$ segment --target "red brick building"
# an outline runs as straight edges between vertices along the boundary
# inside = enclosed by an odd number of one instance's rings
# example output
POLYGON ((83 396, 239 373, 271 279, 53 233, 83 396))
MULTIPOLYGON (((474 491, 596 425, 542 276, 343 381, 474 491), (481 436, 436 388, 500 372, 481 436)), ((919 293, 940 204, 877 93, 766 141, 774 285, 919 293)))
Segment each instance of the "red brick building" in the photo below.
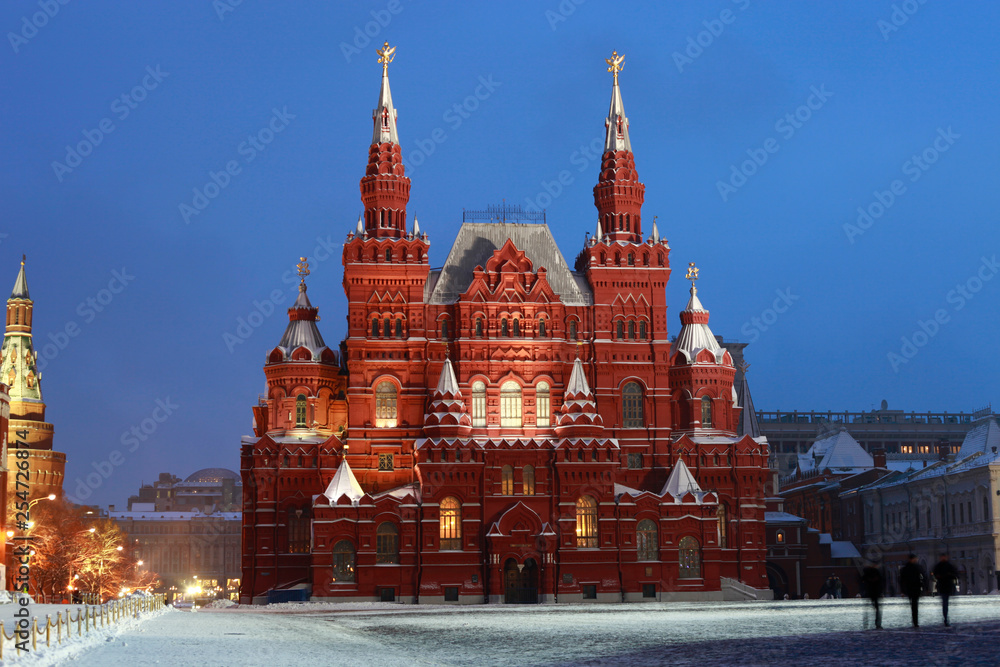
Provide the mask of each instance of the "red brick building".
POLYGON ((618 81, 619 60, 609 60, 614 77, 603 158, 594 195, 600 221, 571 269, 544 222, 511 222, 517 211, 495 209, 500 221, 464 223, 442 268, 429 267, 429 234, 406 216, 411 181, 405 176, 387 70, 385 64, 367 167, 360 188, 365 211, 343 245, 344 287, 348 299, 347 330, 338 352, 325 344, 303 280, 284 335, 265 363, 268 393, 254 409, 255 435, 243 439, 244 520, 242 601, 258 601, 296 587, 315 600, 400 600, 410 602, 541 602, 697 599, 766 595, 763 497, 769 450, 750 420, 743 426, 731 355, 714 338, 693 281, 675 343, 668 338, 665 288, 670 275, 669 245, 641 213, 645 187, 638 179, 618 81))

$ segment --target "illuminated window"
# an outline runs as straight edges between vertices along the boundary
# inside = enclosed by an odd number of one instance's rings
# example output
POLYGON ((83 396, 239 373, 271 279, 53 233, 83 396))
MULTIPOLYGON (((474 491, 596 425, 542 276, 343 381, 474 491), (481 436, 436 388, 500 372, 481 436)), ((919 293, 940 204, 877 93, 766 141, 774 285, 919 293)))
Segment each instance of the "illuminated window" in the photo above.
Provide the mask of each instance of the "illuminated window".
POLYGON ((520 428, 522 425, 522 411, 521 388, 515 381, 507 381, 501 387, 501 427, 508 428, 520 428))
POLYGON ((505 465, 502 467, 501 478, 501 494, 507 496, 514 495, 514 478, 513 467, 510 465, 505 465))
POLYGON ((623 422, 624 428, 641 428, 643 425, 643 397, 642 388, 640 384, 636 382, 630 382, 625 384, 622 391, 623 422))
POLYGON ((449 496, 442 500, 440 507, 440 550, 461 550, 461 506, 457 498, 449 496))
POLYGON ((306 420, 307 404, 305 395, 299 394, 296 399, 296 427, 306 427, 306 420))
POLYGON ((658 545, 658 532, 656 524, 651 519, 644 519, 639 522, 637 526, 637 557, 639 561, 649 561, 658 560, 659 556, 658 545))
POLYGON ((679 543, 679 578, 701 578, 701 563, 700 546, 698 542, 695 538, 689 536, 681 539, 679 543))
POLYGON ((776 539, 777 543, 781 544, 785 543, 785 534, 783 530, 778 530, 776 535, 776 539))
POLYGON ((710 397, 704 395, 701 400, 701 426, 704 428, 708 428, 712 427, 712 403, 710 397))
POLYGON ((300 508, 294 508, 288 510, 288 519, 287 523, 288 535, 288 553, 308 553, 310 545, 310 524, 308 511, 300 508))
POLYGON ((549 427, 551 420, 551 410, 549 386, 546 382, 540 382, 536 388, 536 423, 538 427, 549 427))
POLYGON ((577 546, 581 548, 596 548, 598 544, 597 515, 597 502, 590 496, 583 496, 577 501, 576 508, 576 524, 577 546))
POLYGON ((391 453, 380 453, 378 456, 378 471, 390 471, 394 470, 394 455, 391 453))
POLYGON ((720 505, 717 511, 718 534, 719 546, 721 548, 726 548, 727 539, 726 522, 726 510, 724 506, 720 505))
POLYGON ((486 427, 486 386, 484 382, 480 381, 475 381, 472 385, 472 423, 473 427, 486 427))
POLYGON ((336 583, 349 582, 355 582, 355 551, 353 543, 349 540, 344 539, 336 543, 333 548, 333 562, 332 581, 336 583))
POLYGON ((535 494, 535 468, 531 465, 525 465, 522 471, 522 489, 523 495, 529 496, 535 494))
POLYGON ((389 381, 382 381, 376 387, 376 418, 375 427, 395 427, 397 424, 397 389, 395 384, 389 381))
POLYGON ((377 548, 376 563, 387 564, 395 564, 399 562, 399 551, 398 528, 394 523, 386 521, 380 524, 377 529, 376 534, 377 548))

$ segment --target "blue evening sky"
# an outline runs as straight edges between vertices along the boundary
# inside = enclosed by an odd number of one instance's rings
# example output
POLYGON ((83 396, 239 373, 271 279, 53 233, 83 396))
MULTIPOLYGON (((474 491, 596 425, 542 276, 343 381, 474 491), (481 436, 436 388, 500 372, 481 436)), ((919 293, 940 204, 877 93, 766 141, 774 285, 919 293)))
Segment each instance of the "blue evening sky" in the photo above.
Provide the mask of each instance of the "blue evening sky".
POLYGON ((667 289, 672 333, 687 297, 684 269, 691 260, 701 268, 700 292, 716 333, 746 341, 752 390, 759 409, 867 410, 885 398, 895 409, 960 411, 1000 402, 995 344, 1000 286, 996 274, 1000 80, 997 3, 732 1, 637 3, 582 1, 463 3, 372 2, 68 2, 5 2, 0 12, 2 32, 0 284, 13 285, 20 253, 27 253, 37 347, 45 365, 43 387, 58 449, 69 454, 66 490, 81 501, 119 504, 162 470, 183 476, 209 465, 238 469, 239 437, 251 431, 251 406, 264 389, 264 354, 280 339, 295 286, 286 278, 301 254, 314 258, 309 293, 322 314, 321 330, 332 348, 345 332, 340 245, 361 211, 358 182, 364 171, 381 70, 373 50, 385 40, 398 47, 390 74, 412 189, 409 209, 430 237, 432 265, 443 263, 465 209, 500 203, 540 203, 570 264, 597 219, 591 195, 599 164, 587 146, 602 135, 612 81, 603 60, 615 49, 626 56, 621 84, 639 176, 646 185, 644 224, 656 217, 672 248, 673 279, 667 289), (238 171, 189 222, 179 210, 232 160, 238 171), (177 406, 145 441, 122 445, 123 434, 152 417, 158 401, 177 406), (88 496, 78 492, 79 483, 117 449, 125 461, 88 496), (271 123, 282 130, 258 149, 245 141, 271 123), (256 301, 268 314, 240 333, 237 321, 254 313, 256 301), (84 156, 66 155, 82 141, 84 156), (858 224, 859 206, 873 215, 858 224), (278 290, 276 309, 265 303, 278 290))

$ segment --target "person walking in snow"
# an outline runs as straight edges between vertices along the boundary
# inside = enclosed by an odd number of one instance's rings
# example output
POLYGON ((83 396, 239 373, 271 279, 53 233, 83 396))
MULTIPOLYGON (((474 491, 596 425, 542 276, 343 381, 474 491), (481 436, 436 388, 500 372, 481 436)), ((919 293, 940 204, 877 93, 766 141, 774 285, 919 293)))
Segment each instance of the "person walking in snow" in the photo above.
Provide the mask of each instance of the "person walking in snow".
POLYGON ((833 582, 833 597, 836 599, 842 599, 842 583, 838 575, 834 575, 833 582))
POLYGON ((883 579, 880 569, 871 563, 864 568, 861 578, 861 582, 865 597, 869 599, 873 607, 875 618, 875 629, 882 629, 882 616, 880 603, 883 593, 883 579))
POLYGON ((909 598, 910 602, 912 621, 913 628, 919 628, 918 615, 919 600, 924 588, 924 575, 917 561, 916 555, 911 553, 908 557, 908 563, 900 569, 899 578, 900 586, 903 593, 909 598))
POLYGON ((948 616, 949 608, 949 598, 956 593, 956 587, 958 576, 958 572, 954 565, 950 563, 948 553, 942 553, 939 561, 932 570, 932 574, 936 582, 937 591, 941 598, 944 624, 947 628, 950 625, 948 616))

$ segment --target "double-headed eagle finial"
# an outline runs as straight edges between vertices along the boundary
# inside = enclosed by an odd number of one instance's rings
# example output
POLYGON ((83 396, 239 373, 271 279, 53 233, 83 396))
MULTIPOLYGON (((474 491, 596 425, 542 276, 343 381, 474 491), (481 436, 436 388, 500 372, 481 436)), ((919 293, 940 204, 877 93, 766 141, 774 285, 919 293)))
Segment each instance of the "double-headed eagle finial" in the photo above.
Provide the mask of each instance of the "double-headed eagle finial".
POLYGON ((624 55, 619 55, 615 49, 612 54, 611 58, 605 60, 609 67, 607 71, 613 73, 614 83, 617 85, 618 74, 623 68, 624 55))
POLYGON ((306 257, 300 257, 300 262, 296 266, 297 270, 297 274, 300 278, 300 287, 304 288, 305 284, 305 277, 310 274, 309 265, 306 257))
POLYGON ((690 280, 692 285, 692 293, 696 293, 696 287, 695 283, 699 278, 699 270, 696 266, 695 262, 690 262, 687 271, 686 275, 686 279, 690 280))
POLYGON ((386 75, 388 64, 392 62, 395 53, 396 47, 390 47, 387 41, 386 41, 381 49, 378 49, 376 52, 379 57, 377 61, 383 65, 383 73, 386 75))

